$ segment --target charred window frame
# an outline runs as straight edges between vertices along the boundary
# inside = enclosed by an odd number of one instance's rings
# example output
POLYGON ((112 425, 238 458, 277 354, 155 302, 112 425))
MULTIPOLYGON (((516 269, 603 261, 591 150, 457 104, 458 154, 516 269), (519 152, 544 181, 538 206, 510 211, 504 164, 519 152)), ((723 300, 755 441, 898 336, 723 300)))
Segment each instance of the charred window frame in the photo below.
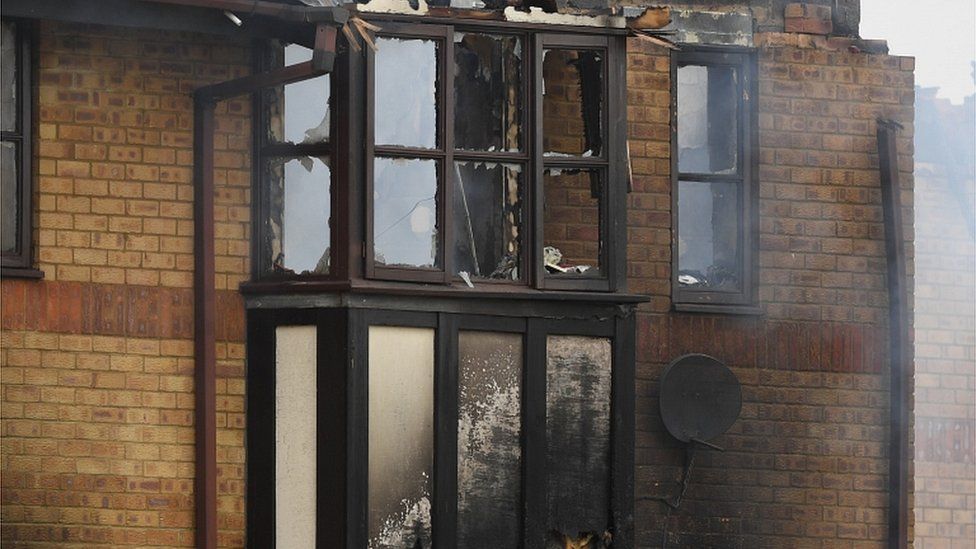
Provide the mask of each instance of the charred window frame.
POLYGON ((758 268, 758 142, 756 60, 751 50, 685 46, 671 57, 671 96, 672 250, 672 299, 674 308, 679 311, 753 314, 757 312, 758 268))
MULTIPOLYGON (((254 94, 252 103, 256 125, 253 135, 256 163, 253 169, 252 213, 258 233, 252 240, 252 272, 255 279, 333 279, 336 273, 335 267, 337 238, 335 180, 333 165, 336 121, 333 78, 331 74, 263 90, 254 94), (285 225, 289 205, 305 209, 293 218, 306 225, 298 236, 314 256, 294 258, 284 253, 291 240, 285 225), (305 200, 289 200, 286 194, 288 185, 293 180, 302 188, 299 197, 305 200), (316 206, 320 211, 323 206, 328 209, 323 218, 314 216, 316 206), (297 107, 294 115, 289 113, 289 98, 297 107)), ((274 40, 255 46, 254 68, 258 73, 312 59, 312 50, 300 45, 274 40)))
POLYGON ((42 272, 33 268, 32 224, 33 172, 32 158, 33 102, 33 73, 32 52, 35 28, 29 21, 3 18, 2 22, 3 28, 3 88, 4 97, 2 130, 0 134, 2 177, 2 191, 3 247, 0 274, 5 277, 41 278, 42 272))
POLYGON ((455 219, 457 204, 467 205, 464 183, 456 166, 467 164, 513 167, 520 174, 519 221, 518 275, 495 277, 483 264, 481 273, 467 272, 480 283, 504 283, 540 289, 614 291, 624 288, 624 270, 618 264, 624 257, 626 154, 622 145, 625 120, 623 41, 610 36, 522 32, 512 29, 458 25, 415 25, 383 22, 377 39, 426 40, 436 44, 436 141, 428 147, 377 143, 378 103, 376 52, 366 51, 366 91, 365 226, 364 244, 365 276, 372 279, 433 282, 459 284, 458 271, 464 270, 457 240, 464 236, 464 223, 455 219), (471 150, 456 143, 455 116, 461 116, 454 87, 457 36, 464 34, 514 38, 520 42, 519 145, 508 149, 471 150), (402 163, 428 162, 436 165, 436 194, 431 202, 436 205, 436 251, 431 265, 422 267, 385 264, 377 250, 377 239, 387 229, 375 219, 375 202, 380 158, 402 163), (586 124, 587 143, 597 142, 597 150, 547 154, 543 145, 547 136, 543 116, 544 86, 543 67, 547 52, 566 52, 590 54, 598 59, 596 72, 584 75, 597 80, 580 103, 596 101, 591 123, 586 124), (558 272, 545 267, 545 225, 546 203, 544 180, 552 173, 585 174, 589 177, 597 219, 587 233, 598 249, 593 267, 588 273, 558 272))

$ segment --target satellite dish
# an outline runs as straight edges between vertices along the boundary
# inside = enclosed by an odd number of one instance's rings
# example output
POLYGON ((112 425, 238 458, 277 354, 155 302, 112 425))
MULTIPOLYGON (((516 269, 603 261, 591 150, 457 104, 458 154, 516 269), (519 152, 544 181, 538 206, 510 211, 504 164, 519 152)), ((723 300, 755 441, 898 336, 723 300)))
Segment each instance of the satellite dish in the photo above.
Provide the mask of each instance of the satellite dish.
POLYGON ((664 371, 660 385, 660 408, 663 421, 670 434, 680 441, 704 443, 726 432, 736 421, 741 411, 742 400, 740 383, 734 373, 725 365, 713 357, 702 354, 688 354, 675 359, 664 371))

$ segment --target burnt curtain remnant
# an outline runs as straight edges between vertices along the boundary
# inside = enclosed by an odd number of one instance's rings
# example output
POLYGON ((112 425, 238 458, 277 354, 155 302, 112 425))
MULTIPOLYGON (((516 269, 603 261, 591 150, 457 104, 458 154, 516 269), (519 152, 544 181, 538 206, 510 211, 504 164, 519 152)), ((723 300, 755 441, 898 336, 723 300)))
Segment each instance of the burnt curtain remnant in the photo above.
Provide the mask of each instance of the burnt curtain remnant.
POLYGON ((610 526, 609 509, 610 410, 611 394, 611 340, 604 338, 573 336, 549 336, 547 346, 547 395, 546 400, 548 504, 547 525, 556 536, 574 539, 590 534, 599 540, 610 526))

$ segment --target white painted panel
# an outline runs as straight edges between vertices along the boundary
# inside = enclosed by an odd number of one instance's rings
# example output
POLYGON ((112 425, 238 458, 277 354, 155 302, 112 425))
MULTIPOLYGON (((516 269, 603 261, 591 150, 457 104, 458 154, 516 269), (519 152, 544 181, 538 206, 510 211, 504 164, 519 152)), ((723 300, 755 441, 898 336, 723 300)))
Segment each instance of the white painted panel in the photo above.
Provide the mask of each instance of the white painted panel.
POLYGON ((369 344, 368 483, 369 513, 368 517, 369 549, 431 548, 431 501, 433 458, 434 370, 434 329, 426 328, 371 326, 368 335, 369 344))
POLYGON ((276 463, 275 477, 276 515, 276 546, 280 548, 298 549, 315 547, 316 512, 316 461, 317 457, 316 438, 316 358, 317 334, 315 326, 281 326, 276 329, 276 385, 275 389, 276 463))

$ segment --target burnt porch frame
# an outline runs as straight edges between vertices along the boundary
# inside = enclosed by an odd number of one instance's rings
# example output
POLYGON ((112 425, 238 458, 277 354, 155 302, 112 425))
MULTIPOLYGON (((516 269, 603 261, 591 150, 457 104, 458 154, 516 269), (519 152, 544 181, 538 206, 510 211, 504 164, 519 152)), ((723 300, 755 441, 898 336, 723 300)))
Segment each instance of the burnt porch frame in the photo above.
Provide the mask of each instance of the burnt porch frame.
POLYGON ((317 329, 318 404, 317 517, 318 547, 332 546, 336 540, 349 549, 368 546, 368 489, 368 335, 370 326, 426 327, 435 329, 434 400, 434 467, 432 493, 432 529, 435 546, 455 546, 457 538, 458 358, 459 331, 472 330, 523 335, 521 457, 521 547, 545 549, 547 537, 547 429, 546 424, 547 340, 550 335, 574 335, 607 338, 611 341, 611 386, 609 486, 609 511, 615 547, 628 548, 634 545, 634 339, 635 319, 633 311, 622 313, 609 303, 580 306, 574 318, 560 317, 551 307, 558 304, 537 304, 537 315, 503 317, 490 306, 474 314, 420 310, 413 298, 402 298, 404 306, 415 310, 390 310, 388 301, 364 299, 359 306, 305 309, 250 308, 248 314, 247 419, 248 423, 247 510, 248 546, 274 547, 275 417, 266 411, 275 407, 275 327, 313 324, 317 329))

